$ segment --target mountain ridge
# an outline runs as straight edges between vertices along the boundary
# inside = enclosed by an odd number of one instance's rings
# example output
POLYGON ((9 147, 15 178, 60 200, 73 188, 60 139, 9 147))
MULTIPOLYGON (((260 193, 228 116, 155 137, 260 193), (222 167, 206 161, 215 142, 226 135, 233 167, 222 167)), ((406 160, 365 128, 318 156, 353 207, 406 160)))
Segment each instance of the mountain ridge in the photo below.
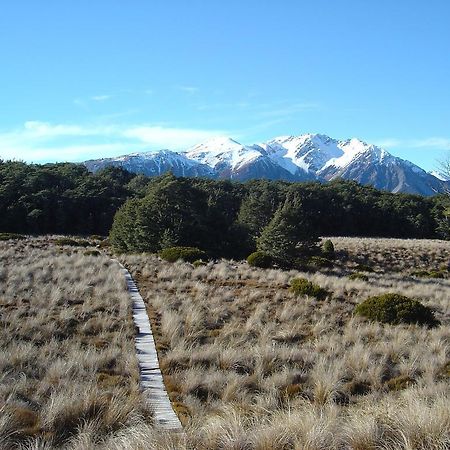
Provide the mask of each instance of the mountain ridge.
POLYGON ((403 192, 428 196, 448 190, 447 183, 411 162, 392 155, 382 148, 355 138, 344 140, 337 140, 322 134, 304 134, 297 136, 280 136, 258 144, 244 145, 229 137, 218 137, 178 152, 165 149, 152 152, 135 153, 112 158, 90 160, 83 163, 92 173, 105 167, 112 166, 120 167, 135 173, 141 173, 148 176, 156 176, 171 171, 177 176, 204 177, 242 181, 259 178, 292 181, 314 181, 327 182, 340 177, 391 192, 403 192))

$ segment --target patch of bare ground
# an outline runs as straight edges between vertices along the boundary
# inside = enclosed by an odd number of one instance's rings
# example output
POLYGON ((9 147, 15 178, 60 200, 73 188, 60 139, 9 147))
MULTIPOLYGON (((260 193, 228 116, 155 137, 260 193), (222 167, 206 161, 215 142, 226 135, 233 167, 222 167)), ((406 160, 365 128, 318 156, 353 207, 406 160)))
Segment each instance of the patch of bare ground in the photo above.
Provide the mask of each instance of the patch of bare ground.
POLYGON ((154 433, 150 425, 152 413, 144 403, 139 390, 139 375, 134 346, 134 330, 130 303, 123 276, 117 264, 92 250, 57 243, 55 237, 0 242, 0 449, 48 449, 59 448, 82 449, 111 449, 142 448, 142 436, 151 437, 154 433))
MULTIPOLYGON (((137 281, 150 313, 161 364, 170 396, 187 430, 187 441, 175 448, 268 450, 273 449, 365 449, 444 450, 450 447, 449 361, 450 357, 450 280, 409 277, 410 268, 434 254, 422 268, 430 269, 445 263, 450 244, 418 241, 377 240, 375 247, 367 246, 367 240, 334 239, 338 251, 346 250, 350 255, 363 255, 377 247, 405 259, 404 265, 379 258, 375 272, 365 272, 368 280, 352 280, 346 277, 356 263, 351 258, 335 272, 321 273, 255 269, 242 262, 222 261, 197 267, 184 263, 166 263, 151 255, 129 255, 121 258, 137 281), (433 309, 441 325, 435 328, 407 325, 394 326, 368 322, 353 315, 354 306, 371 296, 386 292, 396 292, 419 299, 433 309), (321 301, 306 297, 298 297, 289 291, 289 282, 296 276, 305 277, 332 292, 331 298, 321 301)), ((159 448, 172 448, 161 442, 159 448)))

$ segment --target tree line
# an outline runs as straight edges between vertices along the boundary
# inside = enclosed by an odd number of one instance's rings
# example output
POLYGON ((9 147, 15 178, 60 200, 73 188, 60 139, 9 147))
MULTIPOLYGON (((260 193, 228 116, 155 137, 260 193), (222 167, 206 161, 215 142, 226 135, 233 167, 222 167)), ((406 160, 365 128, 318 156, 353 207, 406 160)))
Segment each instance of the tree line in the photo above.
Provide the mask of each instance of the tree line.
POLYGON ((13 161, 0 161, 0 231, 30 234, 110 234, 112 244, 120 251, 156 251, 176 245, 200 247, 212 256, 243 257, 282 233, 306 243, 305 238, 328 235, 415 238, 450 238, 450 204, 449 197, 444 195, 429 197, 388 193, 350 181, 339 180, 324 184, 316 183, 291 183, 282 181, 254 180, 243 183, 197 178, 177 178, 170 174, 155 178, 132 174, 120 168, 107 168, 95 174, 90 173, 83 165, 69 163, 37 165, 13 161))
POLYGON ((364 236, 410 238, 449 238, 448 214, 449 200, 446 196, 427 197, 388 193, 350 181, 338 180, 327 184, 313 183, 292 183, 280 181, 257 180, 241 183, 193 178, 177 178, 169 174, 150 181, 144 198, 137 198, 127 201, 116 214, 110 235, 111 241, 116 249, 122 251, 141 251, 156 252, 168 247, 181 246, 197 247, 216 257, 242 258, 257 249, 288 258, 310 253, 319 236, 364 236), (295 254, 289 255, 295 247, 295 254))
POLYGON ((109 233, 115 212, 129 198, 138 195, 141 188, 148 180, 117 168, 109 168, 97 174, 92 174, 82 165, 69 163, 37 165, 14 161, 0 162, 0 231, 30 234, 47 234, 51 233, 88 235, 93 234, 105 235, 109 233))

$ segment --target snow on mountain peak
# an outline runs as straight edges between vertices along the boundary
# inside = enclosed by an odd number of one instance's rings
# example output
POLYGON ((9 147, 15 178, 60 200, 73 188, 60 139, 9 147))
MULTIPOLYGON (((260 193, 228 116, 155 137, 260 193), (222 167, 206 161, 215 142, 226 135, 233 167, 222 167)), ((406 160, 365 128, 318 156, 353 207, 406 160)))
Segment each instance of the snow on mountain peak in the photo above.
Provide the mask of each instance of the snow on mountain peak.
POLYGON ((111 165, 122 167, 133 172, 154 176, 170 171, 179 176, 199 176, 215 178, 242 180, 257 178, 280 179, 291 181, 318 180, 327 181, 339 178, 350 179, 394 192, 406 192, 430 195, 443 190, 444 180, 435 173, 429 174, 414 164, 390 154, 382 148, 367 143, 359 139, 337 140, 322 134, 305 134, 297 136, 280 136, 263 143, 252 145, 244 145, 227 137, 218 137, 197 145, 179 153, 168 150, 140 153, 113 158, 88 161, 84 163, 88 169, 94 172, 111 165))
POLYGON ((186 151, 185 155, 190 158, 214 168, 219 165, 228 164, 233 170, 262 156, 261 149, 256 146, 245 146, 232 139, 224 137, 218 137, 201 144, 195 146, 186 151))
POLYGON ((273 139, 262 145, 267 151, 271 158, 277 163, 293 174, 297 173, 299 169, 307 173, 316 173, 329 159, 338 157, 342 155, 342 151, 337 146, 337 141, 327 136, 318 134, 305 134, 298 136, 281 136, 273 139))
POLYGON ((338 168, 344 168, 362 156, 372 158, 373 162, 382 163, 382 164, 387 163, 392 156, 385 150, 371 144, 369 144, 357 138, 354 138, 338 142, 337 147, 343 152, 340 156, 329 159, 322 168, 322 171, 332 166, 338 168))
POLYGON ((439 171, 433 170, 428 173, 441 181, 446 181, 444 182, 450 181, 449 177, 446 176, 442 173, 439 171))

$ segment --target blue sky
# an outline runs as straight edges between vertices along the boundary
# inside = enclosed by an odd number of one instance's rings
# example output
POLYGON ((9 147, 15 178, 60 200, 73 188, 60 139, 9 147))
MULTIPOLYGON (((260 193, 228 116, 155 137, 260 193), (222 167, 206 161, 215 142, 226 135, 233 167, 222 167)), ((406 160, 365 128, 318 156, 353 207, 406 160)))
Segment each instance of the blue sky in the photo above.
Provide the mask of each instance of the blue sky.
POLYGON ((227 135, 243 143, 254 143, 280 135, 316 132, 339 138, 358 137, 368 142, 379 144, 395 155, 408 159, 429 170, 450 150, 450 2, 446 0, 412 1, 318 0, 201 1, 197 0, 119 0, 15 0, 2 3, 0 14, 0 157, 39 162, 88 159, 162 148, 181 149, 219 135, 227 135))

